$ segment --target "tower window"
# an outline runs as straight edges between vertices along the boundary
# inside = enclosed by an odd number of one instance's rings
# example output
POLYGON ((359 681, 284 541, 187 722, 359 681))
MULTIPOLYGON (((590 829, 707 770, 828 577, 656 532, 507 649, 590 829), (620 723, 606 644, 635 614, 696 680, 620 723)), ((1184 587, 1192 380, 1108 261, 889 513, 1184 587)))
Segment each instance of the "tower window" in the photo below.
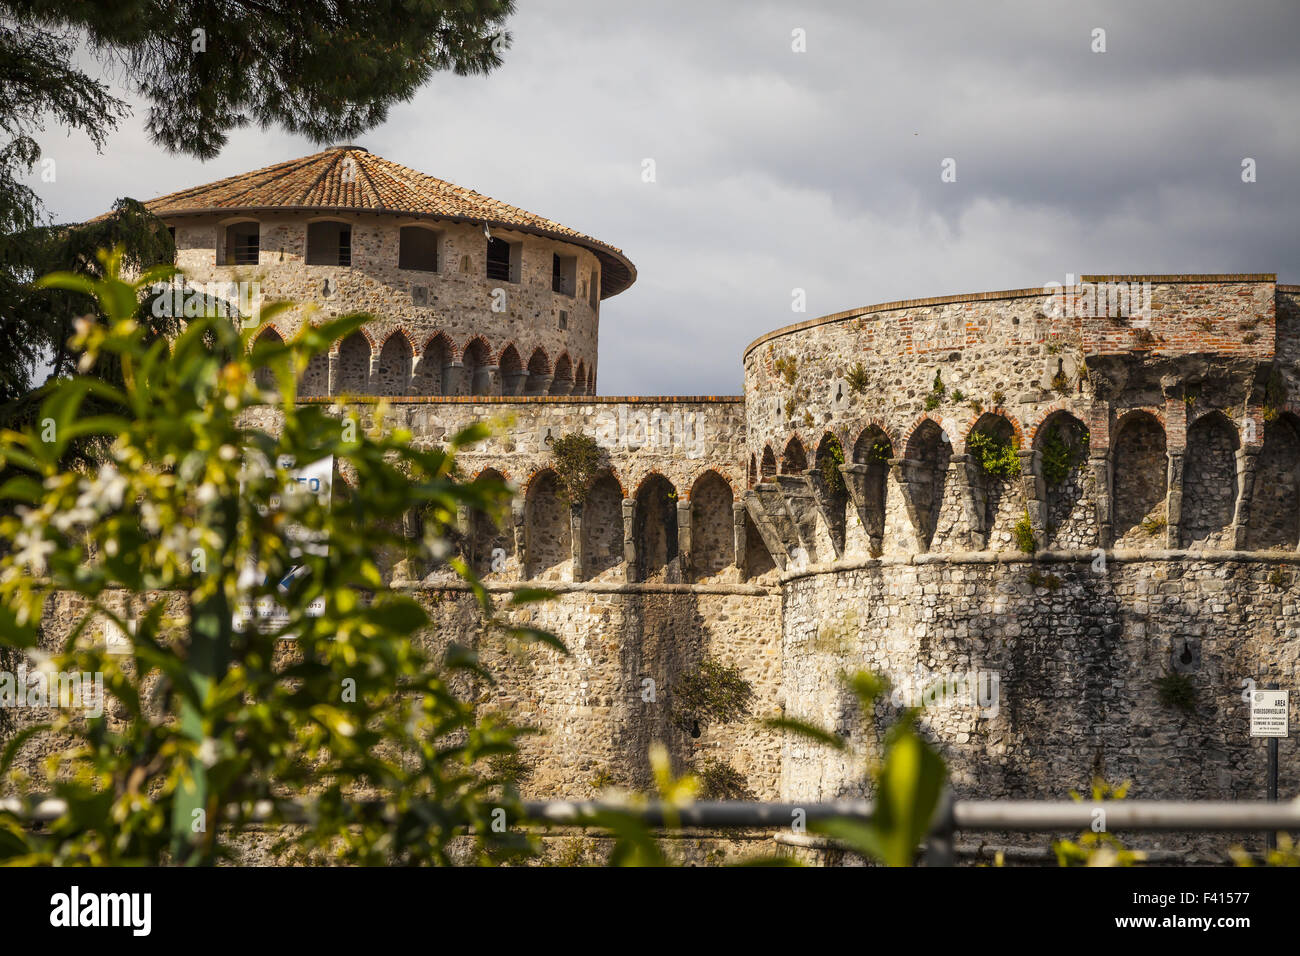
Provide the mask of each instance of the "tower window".
POLYGON ((599 304, 599 270, 593 270, 589 288, 589 306, 593 311, 597 309, 599 304))
POLYGON ((436 272, 438 268, 438 232, 419 226, 407 226, 400 229, 399 237, 399 261, 398 265, 400 269, 436 272))
POLYGON ((575 295, 576 281, 576 257, 567 257, 556 254, 553 257, 552 284, 553 292, 570 296, 575 295))
POLYGON ((509 242, 499 238, 493 237, 488 239, 487 248, 486 273, 488 279, 511 282, 519 282, 520 244, 509 242))
POLYGON ((328 265, 351 266, 351 228, 350 224, 334 221, 308 223, 306 261, 307 265, 328 265))
POLYGON ((259 260, 259 224, 245 222, 230 225, 226 230, 225 265, 257 265, 259 260))
POLYGON ((559 310, 558 327, 562 330, 567 329, 568 317, 568 312, 564 310, 559 310))

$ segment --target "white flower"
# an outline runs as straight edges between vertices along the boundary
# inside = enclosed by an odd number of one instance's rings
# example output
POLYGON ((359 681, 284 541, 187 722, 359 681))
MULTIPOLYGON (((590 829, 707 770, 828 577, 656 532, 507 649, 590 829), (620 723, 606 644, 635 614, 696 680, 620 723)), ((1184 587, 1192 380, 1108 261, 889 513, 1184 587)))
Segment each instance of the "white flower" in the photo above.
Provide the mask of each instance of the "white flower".
POLYGON ((31 534, 26 530, 21 530, 15 537, 14 543, 16 550, 14 560, 17 565, 29 567, 36 574, 43 573, 46 567, 45 557, 54 552, 57 546, 54 542, 45 540, 42 534, 31 534))

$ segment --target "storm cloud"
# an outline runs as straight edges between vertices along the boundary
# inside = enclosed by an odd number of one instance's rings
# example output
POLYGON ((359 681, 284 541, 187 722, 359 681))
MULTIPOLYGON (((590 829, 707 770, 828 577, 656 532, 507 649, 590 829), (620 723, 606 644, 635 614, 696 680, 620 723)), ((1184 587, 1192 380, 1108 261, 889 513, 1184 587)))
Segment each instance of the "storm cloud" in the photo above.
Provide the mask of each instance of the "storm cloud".
MULTIPOLYGON (((736 393, 741 385, 741 351, 751 339, 780 325, 884 300, 1041 285, 1072 272, 1277 272, 1282 281, 1300 282, 1296 187, 1300 169, 1300 126, 1293 119, 1299 76, 1300 7, 1286 2, 1002 3, 613 3, 520 1, 505 66, 489 77, 440 76, 359 142, 385 157, 559 221, 622 248, 639 268, 637 284, 602 307, 599 391, 604 394, 736 393), (806 290, 807 312, 791 312, 793 289, 806 290), (1245 158, 1256 162, 1257 182, 1241 181, 1245 158), (944 160, 955 162, 956 182, 940 180, 944 160), (1105 53, 1092 51, 1097 29, 1105 30, 1105 53), (654 160, 655 182, 643 181, 644 160, 654 160)), ((165 154, 148 142, 139 108, 98 156, 85 140, 50 130, 41 143, 58 164, 55 183, 34 182, 57 220, 89 218, 123 194, 143 199, 315 151, 316 145, 276 130, 238 130, 219 159, 206 163, 165 154)))

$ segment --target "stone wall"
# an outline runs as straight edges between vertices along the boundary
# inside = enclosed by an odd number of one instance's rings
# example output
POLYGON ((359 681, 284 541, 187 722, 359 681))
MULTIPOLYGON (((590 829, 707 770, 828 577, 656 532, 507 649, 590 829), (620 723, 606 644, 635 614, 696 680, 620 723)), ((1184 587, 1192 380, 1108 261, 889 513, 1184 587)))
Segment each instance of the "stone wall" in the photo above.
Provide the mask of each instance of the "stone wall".
MULTIPOLYGON (((1265 764, 1263 742, 1249 738, 1243 680, 1295 688, 1300 669, 1295 556, 1256 558, 1239 555, 1204 561, 1184 552, 1112 554, 1099 572, 1090 552, 1044 560, 953 556, 916 562, 882 561, 840 571, 787 577, 783 610, 783 703, 787 713, 848 735, 860 746, 872 746, 908 699, 880 703, 871 734, 837 674, 862 667, 890 676, 899 688, 919 691, 939 680, 974 671, 997 675, 999 694, 983 709, 966 694, 934 700, 921 717, 921 728, 946 756, 957 797, 1063 799, 1098 774, 1113 782, 1132 780, 1134 798, 1228 800, 1263 799, 1265 764), (1185 674, 1195 690, 1195 707, 1189 713, 1160 702, 1157 681, 1168 673, 1185 674)), ((783 748, 781 793, 785 800, 822 800, 863 794, 861 764, 793 736, 783 748)), ((1300 760, 1285 740, 1281 748, 1280 793, 1300 790, 1300 760)), ((1196 843, 1203 848, 1241 841, 1236 836, 1196 843)), ((1186 846, 1170 836, 1148 842, 1160 846, 1186 846)))

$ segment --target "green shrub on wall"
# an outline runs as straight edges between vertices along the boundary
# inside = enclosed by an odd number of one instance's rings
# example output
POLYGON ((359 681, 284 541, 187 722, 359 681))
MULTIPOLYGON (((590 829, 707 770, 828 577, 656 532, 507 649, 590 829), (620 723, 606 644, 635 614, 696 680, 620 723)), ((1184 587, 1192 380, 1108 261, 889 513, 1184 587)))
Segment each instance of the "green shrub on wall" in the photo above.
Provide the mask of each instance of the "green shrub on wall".
POLYGON ((974 430, 968 436, 966 442, 966 450, 975 457, 975 461, 987 476, 998 479, 1011 479, 1020 473, 1020 463, 1017 446, 1011 438, 1002 438, 984 430, 974 430))
POLYGON ((670 689, 669 718, 671 723, 679 729, 695 734, 710 724, 731 722, 747 714, 753 694, 752 687, 738 667, 705 658, 696 669, 681 676, 670 689))
POLYGON ((847 491, 843 476, 838 467, 845 463, 845 455, 841 442, 832 435, 827 445, 827 453, 820 462, 820 473, 828 489, 835 495, 847 491))
POLYGON ((1055 423, 1049 428, 1041 446, 1041 472, 1047 487, 1056 487, 1063 484, 1075 467, 1087 457, 1089 444, 1089 434, 1079 423, 1072 421, 1067 424, 1055 423))
POLYGON ((602 465, 603 453, 594 437, 575 432, 554 440, 552 444, 553 467, 557 476, 557 492, 561 498, 571 504, 581 504, 602 465))

